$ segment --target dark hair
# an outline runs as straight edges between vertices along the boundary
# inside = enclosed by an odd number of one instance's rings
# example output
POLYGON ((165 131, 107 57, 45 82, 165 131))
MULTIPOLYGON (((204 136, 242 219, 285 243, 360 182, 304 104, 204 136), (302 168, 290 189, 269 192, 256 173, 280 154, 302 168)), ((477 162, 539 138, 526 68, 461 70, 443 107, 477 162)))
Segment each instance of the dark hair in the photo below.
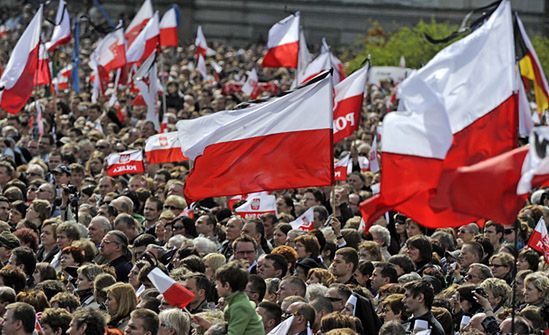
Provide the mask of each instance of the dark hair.
POLYGON ((105 333, 106 321, 106 316, 99 309, 83 308, 78 308, 73 314, 73 319, 76 327, 79 328, 85 323, 86 327, 84 335, 102 335, 105 333))
MULTIPOLYGON (((43 291, 48 299, 48 301, 52 299, 55 295, 61 292, 64 292, 66 288, 65 287, 63 283, 61 281, 52 279, 48 279, 43 281, 36 284, 35 288, 43 291)), ((48 263, 44 263, 47 264, 51 268, 48 263)))
POLYGON ((196 230, 195 221, 191 218, 187 216, 181 216, 179 217, 178 217, 172 221, 174 225, 178 222, 181 222, 184 226, 185 231, 186 235, 193 237, 193 238, 198 236, 198 232, 196 230))
POLYGON ((258 294, 258 301, 262 301, 265 295, 266 291, 266 284, 264 279, 255 274, 251 274, 248 278, 248 282, 252 288, 253 292, 258 294))
POLYGON ((17 294, 16 300, 19 302, 24 302, 29 304, 34 307, 36 312, 41 312, 50 306, 49 305, 48 300, 44 292, 38 289, 27 289, 29 290, 22 291, 17 294))
POLYGON ((389 278, 391 284, 392 283, 396 283, 398 280, 398 275, 396 270, 394 264, 384 262, 380 262, 375 264, 375 268, 377 268, 381 269, 380 273, 382 277, 387 278, 389 278))
POLYGON ((13 288, 15 291, 17 293, 25 289, 26 283, 26 277, 24 272, 20 269, 12 265, 7 265, 0 269, 0 277, 2 278, 4 285, 13 288))
POLYGON ((14 258, 16 266, 23 265, 24 272, 28 276, 32 276, 35 270, 37 261, 34 252, 29 248, 24 246, 20 246, 12 250, 12 255, 14 258))
POLYGON ((183 266, 190 270, 191 272, 204 273, 205 271, 205 266, 203 261, 199 256, 191 255, 182 260, 181 262, 181 266, 183 266))
POLYGON ((428 281, 424 280, 418 280, 409 282, 404 285, 405 290, 410 292, 410 293, 415 299, 419 294, 423 294, 425 307, 430 310, 434 299, 434 290, 432 285, 428 281))
POLYGON ((281 278, 285 277, 288 269, 288 262, 284 256, 277 254, 266 254, 263 259, 270 260, 273 262, 273 267, 277 270, 281 270, 281 273, 280 278, 281 278))
POLYGON ((283 279, 284 282, 292 286, 299 291, 299 296, 304 297, 306 293, 307 286, 305 282, 300 278, 296 276, 290 276, 283 279))
POLYGON ((427 237, 423 235, 415 235, 417 236, 413 236, 406 242, 407 248, 412 247, 419 250, 420 254, 420 257, 421 261, 427 261, 427 262, 432 260, 432 247, 431 243, 427 237))
POLYGON ((495 221, 488 220, 485 225, 484 227, 484 231, 486 231, 486 228, 490 227, 494 227, 496 230, 496 234, 502 233, 501 234, 501 238, 499 239, 500 241, 503 239, 504 233, 504 229, 503 225, 493 222, 495 221))
POLYGON ((265 237, 265 231, 263 222, 259 219, 250 219, 252 220, 248 220, 248 222, 253 223, 255 227, 256 232, 261 235, 260 240, 260 245, 264 252, 269 254, 271 250, 267 241, 265 237))
POLYGON ((40 322, 42 325, 46 324, 50 326, 54 332, 61 329, 61 334, 65 334, 69 327, 72 317, 70 313, 66 309, 58 308, 46 308, 42 313, 40 318, 40 322))
POLYGON ((308 188, 302 193, 312 193, 315 198, 316 201, 322 203, 325 201, 325 197, 323 193, 317 188, 308 188))
POLYGON ((281 322, 282 312, 281 307, 277 304, 273 302, 267 301, 261 301, 258 305, 257 307, 263 308, 265 311, 269 320, 274 320, 275 324, 279 324, 281 322))
POLYGON ((471 247, 473 253, 477 255, 479 260, 479 262, 483 260, 484 254, 484 250, 481 244, 477 242, 471 241, 473 242, 467 242, 462 245, 471 247))
POLYGON ((295 239, 295 243, 300 243, 304 245, 305 249, 305 251, 311 253, 311 257, 316 258, 320 255, 320 246, 318 242, 318 241, 314 235, 305 234, 299 236, 295 239))
POLYGON ((517 258, 522 258, 528 263, 529 267, 529 269, 533 271, 534 272, 538 271, 539 263, 539 255, 535 250, 529 249, 524 249, 519 253, 517 258))
POLYGON ((352 263, 353 267, 352 271, 354 272, 356 269, 358 265, 359 260, 357 250, 350 247, 344 247, 339 249, 338 249, 335 254, 336 255, 341 255, 346 263, 352 263))
POLYGON ((191 273, 184 276, 184 280, 193 279, 195 280, 197 289, 203 289, 205 293, 205 298, 206 296, 207 300, 211 300, 212 291, 213 289, 212 284, 205 274, 201 273, 191 273))
POLYGON ((70 313, 74 311, 80 306, 80 302, 77 296, 76 297, 73 293, 67 292, 61 292, 59 293, 58 293, 50 299, 50 303, 52 306, 56 304, 61 308, 67 309, 70 313))
POLYGON ((24 302, 16 302, 6 306, 6 310, 13 310, 13 319, 16 320, 22 321, 23 328, 26 333, 33 333, 35 327, 36 317, 35 315, 36 313, 35 309, 29 304, 24 302))
POLYGON ((215 278, 223 284, 228 283, 231 288, 233 292, 240 291, 244 291, 248 280, 248 272, 240 267, 238 263, 234 262, 230 262, 220 267, 216 272, 215 278))
POLYGON ((157 245, 158 243, 155 236, 147 233, 145 233, 136 237, 134 241, 133 242, 133 248, 137 247, 148 246, 149 244, 153 244, 157 245))
POLYGON ((22 244, 27 244, 35 253, 38 249, 39 243, 39 239, 38 235, 36 231, 30 228, 21 228, 16 230, 13 234, 20 240, 22 244))

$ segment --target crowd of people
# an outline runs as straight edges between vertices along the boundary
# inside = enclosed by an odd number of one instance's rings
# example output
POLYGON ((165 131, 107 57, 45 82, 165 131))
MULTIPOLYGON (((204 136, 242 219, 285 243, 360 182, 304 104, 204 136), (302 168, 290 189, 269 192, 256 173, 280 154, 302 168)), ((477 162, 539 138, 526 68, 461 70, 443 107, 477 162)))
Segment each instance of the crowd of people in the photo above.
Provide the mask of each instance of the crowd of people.
MULTIPOLYGON (((189 161, 157 165, 146 164, 146 173, 112 178, 106 174, 105 157, 110 153, 142 148, 147 138, 155 134, 154 124, 145 120, 146 107, 131 103, 136 93, 123 85, 107 93, 118 95, 119 109, 108 104, 108 96, 92 103, 89 91, 89 70, 85 65, 99 35, 90 25, 82 33, 80 78, 82 91, 60 90, 52 95, 49 88, 37 88, 26 108, 14 116, 0 111, 1 136, 0 179, 0 324, 3 334, 82 335, 125 334, 129 335, 246 334, 433 334, 539 334, 549 327, 549 279, 542 255, 527 246, 528 239, 540 217, 549 223, 549 193, 541 189, 533 193, 513 226, 505 226, 492 221, 473 223, 460 227, 430 230, 399 213, 388 212, 365 232, 361 225, 359 203, 372 196, 380 174, 360 170, 357 157, 368 155, 382 117, 392 109, 392 83, 369 84, 359 131, 333 147, 338 158, 350 152, 353 159, 353 172, 335 187, 276 190, 277 214, 266 214, 256 218, 241 218, 229 207, 229 197, 202 200, 191 210, 182 195, 189 161), (186 308, 171 306, 147 275, 157 267, 195 295, 186 308), (314 213, 313 231, 293 230, 290 223, 311 207, 314 213), (36 105, 42 106, 43 130, 38 130, 36 105)), ((224 71, 210 70, 210 78, 203 79, 194 67, 194 45, 161 51, 160 76, 167 88, 163 111, 167 114, 168 128, 174 130, 176 121, 234 108, 248 98, 237 88, 248 69, 258 68, 260 81, 271 83, 275 89, 262 92, 264 98, 290 88, 294 73, 285 69, 262 69, 258 66, 264 47, 255 45, 243 49, 215 43, 213 57, 224 71)), ((2 18, 11 30, 0 38, 5 50, 11 50, 31 12, 27 6, 16 19, 16 11, 2 9, 2 18)), ((53 60, 59 69, 70 62, 70 46, 58 50, 53 60)))

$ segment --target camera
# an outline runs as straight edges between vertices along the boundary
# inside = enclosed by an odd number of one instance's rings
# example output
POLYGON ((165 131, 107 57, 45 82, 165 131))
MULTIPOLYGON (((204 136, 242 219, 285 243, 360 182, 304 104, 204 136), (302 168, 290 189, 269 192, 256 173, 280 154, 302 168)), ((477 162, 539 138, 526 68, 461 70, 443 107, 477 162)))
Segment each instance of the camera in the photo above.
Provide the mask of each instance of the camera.
POLYGON ((476 288, 471 292, 476 293, 484 297, 487 297, 487 295, 484 289, 479 287, 480 288, 476 288))

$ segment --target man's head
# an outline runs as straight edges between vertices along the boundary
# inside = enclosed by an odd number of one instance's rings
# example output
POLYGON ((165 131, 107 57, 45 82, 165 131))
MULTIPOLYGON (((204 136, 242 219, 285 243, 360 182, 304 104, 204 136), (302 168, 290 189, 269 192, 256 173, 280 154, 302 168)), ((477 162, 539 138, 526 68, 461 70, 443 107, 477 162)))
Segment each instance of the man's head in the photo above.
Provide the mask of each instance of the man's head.
POLYGON ((294 317, 292 324, 290 329, 294 332, 301 332, 306 330, 308 325, 313 325, 315 320, 315 311, 313 307, 307 303, 301 302, 295 302, 289 306, 288 310, 294 317))
POLYGON ((46 308, 42 313, 40 319, 40 323, 44 330, 44 334, 49 335, 64 335, 68 329, 72 318, 71 314, 67 310, 63 308, 46 308))
POLYGON ((2 196, 0 196, 0 220, 7 222, 8 222, 10 206, 10 202, 9 201, 6 197, 2 196))
POLYGON ((257 306, 256 311, 261 317, 263 322, 264 328, 266 334, 268 333, 276 326, 281 322, 281 313, 282 315, 281 309, 279 305, 273 302, 267 301, 261 301, 257 306))
POLYGON ((234 240, 240 236, 243 227, 245 222, 243 218, 236 216, 232 216, 228 221, 225 227, 226 239, 230 242, 234 241, 234 240))
POLYGON ((346 278, 352 276, 358 265, 359 260, 357 251, 355 249, 348 247, 344 247, 336 251, 334 259, 329 269, 336 278, 336 281, 341 282, 346 278))
POLYGON ((278 219, 276 215, 271 213, 269 213, 261 216, 261 220, 263 224, 265 233, 265 238, 269 239, 272 238, 275 227, 278 223, 278 219))
POLYGON ((248 280, 248 272, 241 268, 240 264, 235 262, 231 262, 224 265, 217 270, 215 275, 216 283, 216 288, 217 292, 220 297, 226 297, 234 292, 239 291, 244 291, 248 280))
POLYGON ((484 257, 484 253, 483 248, 481 244, 477 242, 468 242, 464 243, 461 249, 461 255, 460 262, 461 266, 465 269, 469 267, 473 263, 480 263, 484 257))
POLYGON ((262 301, 265 295, 266 291, 266 283, 262 278, 254 274, 248 276, 248 281, 246 286, 245 291, 247 295, 250 300, 257 304, 262 301))
POLYGON ((277 298, 278 302, 282 302, 286 297, 292 296, 296 296, 305 297, 306 290, 306 286, 305 282, 301 279, 295 276, 291 276, 283 279, 280 284, 277 294, 277 298))
POLYGON ((57 240, 56 242, 60 249, 70 246, 72 242, 80 239, 80 232, 77 225, 73 223, 65 222, 57 226, 56 230, 57 240))
POLYGON ((465 279, 466 283, 471 284, 479 284, 486 279, 494 277, 491 270, 487 265, 480 263, 473 263, 469 265, 469 267, 465 279))
POLYGON ((432 285, 428 282, 424 280, 418 280, 407 283, 404 287, 405 289, 405 296, 403 300, 404 305, 407 311, 412 314, 416 317, 422 315, 422 313, 431 309, 434 296, 434 291, 432 285))
POLYGON ((206 300, 208 293, 211 289, 211 285, 209 279, 204 274, 200 273, 190 273, 184 277, 183 285, 196 296, 194 298, 191 302, 192 307, 195 308, 204 301, 206 300))
POLYGON ((105 331, 106 323, 106 316, 99 309, 85 308, 78 308, 73 314, 70 324, 69 328, 66 333, 68 335, 104 335, 105 331))
POLYGON ((390 283, 395 283, 398 281, 398 277, 397 272, 393 264, 389 263, 380 262, 375 264, 373 272, 371 278, 371 283, 372 289, 377 290, 384 285, 390 283))
POLYGON ((326 293, 326 298, 330 300, 332 306, 333 312, 338 312, 342 311, 345 307, 346 301, 348 300, 352 293, 351 289, 345 285, 340 283, 336 283, 331 285, 326 293))
POLYGON ((116 209, 118 213, 125 213, 131 215, 133 214, 134 204, 130 197, 124 196, 120 196, 115 199, 111 201, 111 205, 116 209))
POLYGON ((145 202, 143 213, 143 217, 144 216, 146 221, 151 222, 156 222, 158 219, 162 210, 162 205, 163 205, 161 200, 155 197, 149 197, 145 202))
POLYGON ((10 257, 8 263, 21 269, 28 276, 32 276, 35 270, 37 261, 34 253, 29 247, 21 246, 12 250, 11 256, 10 257))
POLYGON ((324 200, 324 197, 322 193, 319 189, 311 188, 310 189, 306 189, 303 195, 302 201, 305 208, 307 209, 311 207, 321 205, 323 200, 324 200))
POLYGON ((283 278, 286 274, 288 267, 288 263, 286 259, 282 255, 274 254, 266 254, 259 258, 257 271, 259 276, 264 279, 271 278, 283 278))
POLYGON ((177 308, 169 308, 171 309, 162 310, 158 315, 160 324, 159 335, 188 335, 190 331, 191 321, 188 313, 184 312, 177 308))
POLYGON ((488 221, 485 225, 484 230, 484 236, 489 240, 492 245, 496 246, 500 244, 502 242, 504 234, 504 229, 503 225, 496 223, 492 221, 488 221))
POLYGON ((141 232, 139 225, 135 219, 129 214, 125 213, 120 213, 115 219, 113 225, 114 229, 122 231, 126 235, 130 241, 134 239, 138 236, 141 232))
POLYGON ((477 223, 470 223, 459 228, 457 232, 457 237, 464 243, 473 241, 475 235, 479 233, 479 229, 478 225, 475 224, 477 223))
POLYGON ((253 219, 246 222, 242 228, 242 234, 245 234, 251 236, 256 242, 259 246, 264 235, 264 228, 263 223, 259 220, 257 220, 253 219))
POLYGON ((257 254, 257 244, 256 240, 251 237, 247 235, 242 235, 235 240, 232 245, 234 252, 234 258, 238 260, 239 259, 246 260, 249 265, 253 264, 256 258, 257 254))
POLYGON ((327 220, 329 215, 327 209, 323 206, 314 206, 313 209, 313 225, 315 229, 319 229, 323 227, 325 224, 327 220))
POLYGON ((125 234, 118 230, 112 230, 104 236, 102 240, 99 248, 102 255, 107 259, 111 261, 123 255, 127 252, 128 244, 128 240, 125 234))
POLYGON ((157 335, 159 327, 159 320, 158 315, 154 312, 148 309, 141 308, 135 310, 131 312, 129 321, 124 331, 124 335, 157 335))
POLYGON ((195 225, 197 232, 205 236, 210 236, 214 235, 215 229, 217 222, 215 216, 211 215, 202 215, 196 220, 195 225))
POLYGON ((108 231, 112 230, 112 226, 108 219, 104 216, 99 215, 92 218, 88 227, 88 235, 91 241, 98 245, 100 244, 103 238, 108 231))
POLYGON ((12 250, 20 246, 20 242, 15 235, 7 231, 3 231, 5 232, 0 233, 0 259, 4 264, 10 258, 12 250))
POLYGON ((22 302, 17 302, 10 304, 6 307, 6 311, 3 317, 2 328, 2 334, 7 335, 32 334, 34 330, 35 322, 35 315, 36 313, 34 307, 26 303, 22 302))

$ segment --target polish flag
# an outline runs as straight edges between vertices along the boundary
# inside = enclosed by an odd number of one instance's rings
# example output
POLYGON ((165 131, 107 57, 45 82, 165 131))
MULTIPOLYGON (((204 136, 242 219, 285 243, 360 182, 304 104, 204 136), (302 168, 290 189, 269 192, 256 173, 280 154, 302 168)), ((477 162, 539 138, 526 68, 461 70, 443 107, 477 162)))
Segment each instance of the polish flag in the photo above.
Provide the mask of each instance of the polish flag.
POLYGON ((108 34, 99 41, 95 50, 91 57, 96 61, 97 65, 101 66, 107 72, 121 68, 126 65, 126 52, 124 38, 124 36, 121 27, 108 34))
POLYGON ((17 114, 23 107, 32 94, 39 58, 40 38, 43 10, 41 5, 37 12, 17 42, 12 52, 9 60, 0 79, 0 107, 11 114, 17 114))
POLYGON ((372 143, 371 146, 368 157, 369 169, 370 171, 375 173, 379 171, 380 170, 378 157, 378 153, 377 149, 378 149, 377 139, 377 135, 374 135, 374 138, 372 143))
POLYGON ((57 92, 61 91, 68 90, 70 86, 70 79, 72 68, 72 64, 70 64, 65 67, 61 69, 58 73, 56 78, 54 78, 52 82, 57 92))
POLYGON ((294 230, 310 231, 314 230, 314 210, 312 206, 295 220, 289 223, 294 230))
POLYGON ((148 164, 159 164, 164 163, 186 161, 187 159, 182 152, 177 132, 169 132, 165 133, 157 134, 148 138, 145 145, 145 154, 148 164))
POLYGON ((345 79, 346 75, 345 74, 344 67, 341 61, 331 53, 331 49, 327 42, 325 38, 322 38, 321 49, 320 53, 322 54, 326 53, 329 54, 331 64, 334 69, 339 77, 339 81, 345 79))
POLYGON ((250 98, 254 99, 257 97, 258 89, 258 78, 256 69, 255 68, 251 70, 253 71, 248 71, 248 76, 246 81, 242 87, 242 92, 249 96, 250 98))
POLYGON ((244 218, 249 219, 255 219, 260 217, 265 214, 277 214, 276 209, 276 196, 267 192, 260 192, 256 193, 248 194, 246 202, 234 210, 236 214, 244 218))
POLYGON ((56 16, 56 24, 54 28, 52 36, 50 41, 46 43, 46 47, 48 52, 53 52, 58 46, 69 43, 71 36, 71 30, 69 13, 64 0, 60 0, 56 16))
MULTIPOLYGON (((305 71, 307 67, 311 62, 313 58, 311 54, 308 49, 306 39, 303 31, 301 29, 300 33, 299 44, 298 65, 296 73, 296 77, 295 84, 302 82, 305 71)), ((293 85, 296 86, 298 85, 293 85)))
POLYGON ((156 49, 158 45, 159 41, 159 36, 160 32, 159 25, 159 19, 158 12, 155 12, 151 20, 149 20, 143 29, 135 39, 133 44, 129 45, 126 54, 128 64, 139 63, 144 62, 156 49))
POLYGON ((352 155, 348 154, 342 158, 335 163, 334 166, 334 179, 337 181, 345 181, 347 177, 348 174, 352 173, 352 161, 351 156, 352 155))
POLYGON ((48 53, 46 48, 44 44, 40 44, 40 48, 38 65, 38 69, 36 74, 34 78, 34 86, 45 85, 51 85, 52 83, 51 73, 50 69, 48 53))
POLYGON ((162 271, 158 268, 154 268, 147 276, 157 290, 162 294, 164 299, 169 305, 183 309, 194 299, 195 295, 181 284, 177 282, 162 271))
POLYGON ((198 59, 199 56, 201 56, 204 58, 207 56, 215 55, 215 51, 209 48, 207 44, 207 42, 202 30, 202 28, 199 24, 197 31, 197 35, 195 41, 195 49, 196 47, 195 55, 198 59))
POLYGON ((545 262, 549 265, 549 236, 545 222, 543 216, 539 220, 534 230, 532 233, 528 242, 528 246, 537 251, 543 254, 545 262))
POLYGON ((359 165, 360 171, 361 172, 365 172, 370 171, 370 165, 369 158, 364 156, 358 156, 357 159, 359 165))
POLYGON ((514 44, 510 3, 504 0, 485 23, 469 35, 439 52, 429 63, 402 82, 399 87, 399 96, 405 112, 389 113, 383 121, 381 190, 379 194, 361 204, 361 210, 366 223, 372 222, 389 209, 393 208, 427 227, 457 226, 477 220, 477 216, 458 213, 437 189, 441 175, 452 171, 459 167, 468 166, 512 149, 517 144, 518 114, 517 107, 514 44), (475 75, 476 81, 470 81, 471 73, 475 75))
POLYGON ((262 64, 263 67, 278 67, 297 68, 298 64, 299 42, 299 38, 300 12, 295 13, 276 23, 270 28, 268 38, 267 47, 268 49, 263 59, 262 64))
POLYGON ((322 53, 309 64, 302 75, 302 81, 298 84, 302 85, 305 84, 320 74, 333 68, 332 84, 335 86, 343 79, 337 67, 338 65, 333 63, 332 54, 330 53, 322 53))
POLYGON ((165 13, 160 22, 160 47, 178 47, 177 22, 177 17, 175 8, 171 8, 165 13))
POLYGON ((338 84, 334 88, 335 92, 334 105, 334 143, 338 142, 347 137, 352 135, 359 127, 359 125, 368 71, 368 65, 366 65, 338 84))
POLYGON ((107 174, 112 177, 128 174, 132 174, 143 173, 144 171, 143 155, 142 150, 130 150, 119 153, 112 153, 106 157, 107 165, 107 174))
POLYGON ((206 80, 208 76, 208 72, 206 66, 204 56, 201 54, 199 54, 198 57, 197 66, 197 70, 201 75, 203 80, 206 80))
POLYGON ((126 29, 125 33, 125 37, 128 42, 128 47, 132 45, 134 41, 152 17, 154 13, 152 5, 151 0, 145 0, 141 7, 129 25, 126 29))
POLYGON ((182 120, 176 123, 184 155, 194 160, 194 166, 187 178, 185 189, 185 197, 191 202, 209 197, 225 196, 281 189, 331 185, 333 181, 332 118, 332 89, 329 74, 315 82, 282 96, 238 110, 224 111, 190 120, 182 120))

